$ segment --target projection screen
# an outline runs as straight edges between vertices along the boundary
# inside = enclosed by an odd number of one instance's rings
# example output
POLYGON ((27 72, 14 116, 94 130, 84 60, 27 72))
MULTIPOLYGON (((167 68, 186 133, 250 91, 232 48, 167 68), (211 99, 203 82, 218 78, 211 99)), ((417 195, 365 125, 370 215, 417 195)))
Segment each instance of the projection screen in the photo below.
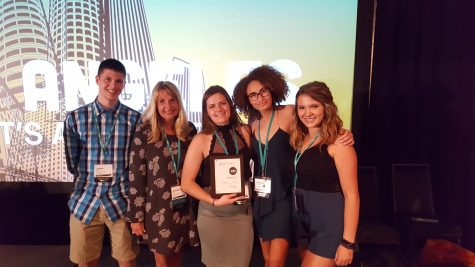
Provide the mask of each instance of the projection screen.
POLYGON ((263 64, 270 64, 286 75, 291 92, 286 103, 293 103, 296 90, 304 83, 317 80, 326 82, 331 88, 346 128, 350 128, 355 47, 357 0, 268 1, 258 0, 221 1, 217 0, 185 1, 159 0, 75 0, 41 0, 16 1, 2 0, 0 12, 0 182, 69 182, 73 180, 66 168, 62 135, 63 120, 68 112, 94 100, 97 94, 95 78, 100 61, 111 57, 121 60, 127 68, 127 85, 121 96, 121 102, 141 112, 149 101, 151 89, 158 80, 173 81, 180 89, 189 120, 201 127, 201 96, 208 86, 219 84, 231 92, 238 80, 252 69, 263 64))

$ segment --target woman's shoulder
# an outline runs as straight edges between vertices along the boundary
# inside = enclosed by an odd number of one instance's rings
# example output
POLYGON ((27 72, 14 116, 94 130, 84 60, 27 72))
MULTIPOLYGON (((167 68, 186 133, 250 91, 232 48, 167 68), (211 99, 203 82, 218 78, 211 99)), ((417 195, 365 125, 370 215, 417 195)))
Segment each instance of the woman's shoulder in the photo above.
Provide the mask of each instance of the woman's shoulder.
POLYGON ((333 143, 325 145, 327 146, 327 148, 328 154, 333 157, 338 154, 341 155, 347 155, 348 153, 351 154, 355 153, 354 147, 350 145, 346 145, 342 143, 337 140, 336 139, 333 143))
POLYGON ((151 132, 151 125, 149 121, 143 120, 142 118, 138 121, 135 131, 136 129, 136 133, 141 133, 146 132, 147 134, 150 130, 151 132))
POLYGON ((249 134, 251 133, 251 129, 250 125, 244 124, 240 124, 242 125, 239 125, 238 129, 244 134, 250 135, 249 134))
POLYGON ((294 105, 284 105, 286 106, 282 106, 281 110, 278 111, 278 118, 280 126, 281 129, 288 133, 290 133, 290 128, 291 124, 294 119, 294 105))
POLYGON ((279 112, 292 112, 294 108, 294 105, 292 104, 288 104, 284 105, 279 105, 274 108, 279 112))

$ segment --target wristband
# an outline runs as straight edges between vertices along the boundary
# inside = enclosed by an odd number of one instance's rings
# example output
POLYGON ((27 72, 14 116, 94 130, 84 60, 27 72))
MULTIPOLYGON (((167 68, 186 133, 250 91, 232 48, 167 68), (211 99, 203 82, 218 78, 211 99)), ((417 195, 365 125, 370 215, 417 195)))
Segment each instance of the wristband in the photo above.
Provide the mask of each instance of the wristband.
POLYGON ((354 243, 352 243, 343 238, 342 238, 340 242, 341 245, 346 248, 352 250, 356 250, 357 246, 356 242, 354 243))

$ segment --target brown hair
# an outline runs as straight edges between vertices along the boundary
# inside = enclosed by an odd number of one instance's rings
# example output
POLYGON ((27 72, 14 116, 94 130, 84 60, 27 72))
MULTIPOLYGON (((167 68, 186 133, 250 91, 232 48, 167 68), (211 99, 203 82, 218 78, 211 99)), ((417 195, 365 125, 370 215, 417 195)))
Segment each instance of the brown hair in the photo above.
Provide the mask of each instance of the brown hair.
POLYGON ((326 84, 318 81, 314 81, 306 84, 300 87, 296 95, 294 111, 294 119, 291 126, 290 143, 295 149, 300 148, 305 138, 308 134, 308 129, 300 120, 298 116, 297 103, 299 96, 306 95, 319 102, 324 106, 324 116, 320 126, 320 136, 321 140, 319 145, 326 144, 333 144, 337 138, 342 128, 343 123, 338 114, 338 109, 333 101, 333 97, 330 90, 326 84))
POLYGON ((208 134, 212 134, 217 128, 216 124, 212 121, 207 111, 207 101, 211 96, 219 93, 223 95, 226 99, 230 107, 231 114, 230 115, 229 124, 233 126, 234 128, 238 128, 242 123, 237 113, 230 96, 224 88, 218 85, 215 85, 208 88, 203 95, 202 102, 202 133, 208 134))
POLYGON ((250 82, 254 81, 258 81, 271 92, 273 107, 284 101, 289 93, 289 89, 284 77, 281 73, 272 67, 267 65, 263 65, 252 70, 246 77, 241 79, 235 87, 233 93, 233 100, 236 106, 246 117, 250 116, 260 118, 260 113, 252 107, 247 95, 247 88, 250 82))

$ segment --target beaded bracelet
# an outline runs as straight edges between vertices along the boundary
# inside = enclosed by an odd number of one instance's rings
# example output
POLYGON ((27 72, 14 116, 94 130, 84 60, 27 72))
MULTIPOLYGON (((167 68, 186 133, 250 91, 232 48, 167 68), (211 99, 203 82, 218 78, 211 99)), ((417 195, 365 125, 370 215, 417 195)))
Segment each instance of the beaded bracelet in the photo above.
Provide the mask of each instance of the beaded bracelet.
POLYGON ((357 246, 357 244, 356 243, 352 243, 343 238, 342 238, 340 242, 341 245, 346 248, 352 250, 356 250, 357 246))

